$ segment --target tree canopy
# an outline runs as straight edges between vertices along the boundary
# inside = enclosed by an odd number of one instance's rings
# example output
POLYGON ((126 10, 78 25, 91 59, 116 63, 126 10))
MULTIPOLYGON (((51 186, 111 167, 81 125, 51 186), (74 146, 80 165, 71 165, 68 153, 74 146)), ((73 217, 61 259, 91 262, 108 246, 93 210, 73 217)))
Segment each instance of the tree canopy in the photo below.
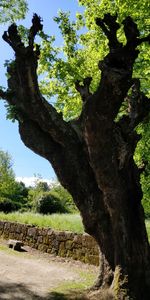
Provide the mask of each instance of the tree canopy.
POLYGON ((23 0, 0 0, 0 23, 13 22, 16 20, 25 18, 26 13, 28 8, 27 3, 27 1, 23 0))
POLYGON ((9 154, 8 153, 1 150, 0 153, 0 196, 3 197, 11 197, 16 192, 16 188, 15 175, 12 168, 12 160, 9 154))
POLYGON ((27 201, 27 196, 28 192, 26 188, 22 182, 18 183, 15 178, 15 174, 12 167, 13 165, 12 159, 8 152, 6 152, 2 150, 0 150, 0 210, 7 212, 20 209, 27 201))

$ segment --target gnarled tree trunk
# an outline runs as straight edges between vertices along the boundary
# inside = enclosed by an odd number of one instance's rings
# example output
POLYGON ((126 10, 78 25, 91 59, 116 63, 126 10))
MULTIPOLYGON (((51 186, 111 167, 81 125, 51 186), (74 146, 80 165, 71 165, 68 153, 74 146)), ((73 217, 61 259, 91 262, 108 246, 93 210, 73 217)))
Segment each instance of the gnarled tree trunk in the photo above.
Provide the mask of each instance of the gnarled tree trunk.
POLYGON ((44 99, 39 90, 36 73, 39 49, 34 50, 33 44, 35 35, 42 29, 40 18, 35 14, 29 36, 29 45, 25 47, 18 33, 16 25, 11 25, 2 38, 14 49, 16 57, 14 62, 8 68, 9 75, 7 92, 0 91, 0 96, 15 108, 15 117, 19 123, 19 131, 22 139, 26 146, 47 159, 52 165, 61 183, 72 195, 75 202, 81 213, 85 230, 95 238, 100 248, 100 273, 94 288, 109 288, 113 291, 115 299, 133 299, 142 300, 150 298, 150 249, 145 228, 143 208, 141 204, 142 194, 139 182, 139 171, 133 160, 134 151, 139 137, 135 131, 136 125, 144 119, 150 110, 150 105, 147 98, 140 91, 139 81, 132 79, 132 71, 134 62, 138 54, 136 47, 149 38, 140 39, 137 27, 129 16, 123 23, 127 42, 124 47, 117 39, 116 33, 120 26, 116 21, 116 17, 112 17, 108 13, 103 20, 97 18, 97 25, 100 26, 109 39, 110 52, 99 65, 101 72, 101 80, 97 91, 93 94, 89 93, 90 78, 86 78, 81 86, 79 82, 74 83, 84 102, 82 113, 78 120, 65 122, 52 106, 44 99), (116 118, 119 110, 130 88, 132 88, 132 95, 128 97, 129 107, 128 114, 117 121, 116 118))

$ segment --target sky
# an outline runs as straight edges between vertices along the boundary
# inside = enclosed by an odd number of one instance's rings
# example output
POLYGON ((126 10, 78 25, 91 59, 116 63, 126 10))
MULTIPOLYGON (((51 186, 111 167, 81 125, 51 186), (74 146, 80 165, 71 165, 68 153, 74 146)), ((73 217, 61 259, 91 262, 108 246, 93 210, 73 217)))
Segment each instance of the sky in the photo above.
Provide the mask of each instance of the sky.
MULTIPOLYGON (((13 169, 17 178, 19 177, 23 181, 27 182, 32 181, 34 176, 40 174, 43 179, 51 180, 55 178, 55 174, 49 162, 45 159, 39 156, 26 147, 21 140, 18 131, 18 126, 17 122, 13 123, 6 119, 6 110, 3 102, 1 99, 0 104, 0 149, 4 151, 8 151, 12 157, 13 165, 13 169)), ((64 11, 71 11, 71 17, 74 18, 77 11, 81 11, 83 9, 78 6, 78 1, 76 0, 28 0, 29 11, 25 20, 17 22, 15 23, 19 24, 23 24, 25 26, 30 27, 33 13, 40 15, 43 20, 43 28, 45 33, 49 33, 51 35, 56 35, 57 39, 56 41, 58 45, 62 43, 62 41, 57 24, 53 21, 53 17, 57 15, 58 10, 61 9, 64 11)), ((1 48, 0 57, 0 86, 7 86, 7 80, 5 74, 5 70, 3 66, 5 61, 6 60, 14 57, 13 50, 3 41, 1 37, 3 33, 8 27, 8 25, 2 26, 1 24, 0 33, 0 50, 1 48)))

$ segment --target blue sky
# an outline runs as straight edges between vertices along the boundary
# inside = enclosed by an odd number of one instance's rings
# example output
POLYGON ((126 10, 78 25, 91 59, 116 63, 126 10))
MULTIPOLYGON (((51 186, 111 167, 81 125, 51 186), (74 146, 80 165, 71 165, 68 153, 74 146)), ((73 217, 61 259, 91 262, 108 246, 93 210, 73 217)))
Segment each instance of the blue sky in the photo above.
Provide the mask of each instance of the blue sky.
MULTIPOLYGON (((6 119, 6 112, 3 101, 0 101, 0 148, 5 151, 9 152, 13 159, 13 167, 16 177, 32 177, 36 174, 41 174, 42 177, 48 179, 55 178, 55 174, 49 162, 34 153, 23 144, 20 138, 18 131, 18 127, 17 122, 13 123, 6 119)), ((28 27, 30 26, 32 17, 35 12, 43 18, 44 32, 57 36, 57 43, 61 44, 62 42, 57 25, 53 20, 53 17, 57 15, 58 10, 60 9, 71 12, 71 17, 75 18, 76 11, 81 11, 81 7, 78 6, 78 1, 76 0, 28 0, 29 12, 25 20, 17 23, 18 24, 22 24, 28 27)), ((5 60, 12 58, 14 55, 12 49, 3 41, 1 37, 4 31, 8 29, 8 25, 0 27, 0 45, 1 49, 0 66, 0 86, 6 86, 7 82, 5 74, 5 70, 3 66, 5 60)))

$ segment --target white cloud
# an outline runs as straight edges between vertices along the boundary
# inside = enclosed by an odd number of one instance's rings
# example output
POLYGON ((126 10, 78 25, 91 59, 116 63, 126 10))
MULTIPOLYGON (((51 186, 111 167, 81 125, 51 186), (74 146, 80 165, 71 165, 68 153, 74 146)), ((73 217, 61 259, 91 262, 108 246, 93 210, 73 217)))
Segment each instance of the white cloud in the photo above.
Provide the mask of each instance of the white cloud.
POLYGON ((55 181, 57 180, 51 179, 42 179, 44 178, 40 179, 35 177, 16 177, 16 181, 21 182, 23 182, 27 187, 30 186, 35 186, 36 182, 38 181, 47 182, 47 184, 51 186, 52 185, 57 182, 55 181))

